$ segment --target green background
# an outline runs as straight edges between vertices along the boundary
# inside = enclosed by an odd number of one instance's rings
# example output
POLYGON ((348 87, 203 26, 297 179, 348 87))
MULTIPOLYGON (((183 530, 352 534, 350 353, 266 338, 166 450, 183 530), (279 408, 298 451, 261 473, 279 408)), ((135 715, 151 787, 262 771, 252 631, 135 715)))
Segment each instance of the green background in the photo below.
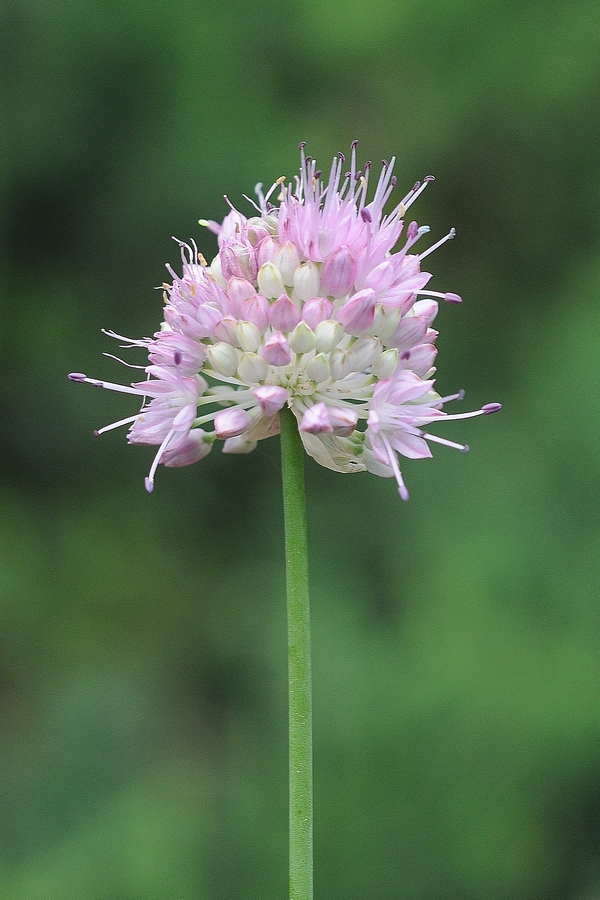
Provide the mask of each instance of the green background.
POLYGON ((91 430, 134 411, 128 399, 67 382, 69 370, 122 381, 128 374, 101 352, 116 350, 101 326, 136 338, 157 330, 165 262, 179 263, 172 237, 194 238, 209 259, 217 244, 196 220, 224 217, 224 192, 244 211, 243 193, 297 171, 300 139, 324 167, 356 137, 361 160, 396 156, 400 196, 427 173, 437 177, 413 210, 436 238, 455 225, 458 238, 433 256, 434 288, 462 293, 465 303, 439 311, 438 387, 443 394, 465 387, 468 408, 500 400, 502 414, 450 426, 445 435, 472 445, 467 456, 437 446, 433 460, 403 464, 412 500, 402 504, 392 482, 369 475, 343 476, 306 462, 314 635, 316 897, 331 900, 595 900, 599 895, 596 563, 594 331, 597 305, 596 3, 586 0, 304 1, 3 0, 1 5, 0 260, 2 268, 0 558, 0 898, 20 900, 280 900, 287 895, 287 791, 284 585, 278 439, 264 441, 250 457, 211 456, 186 470, 160 470, 152 497, 142 487, 154 450, 126 445, 124 431, 92 440, 91 430))

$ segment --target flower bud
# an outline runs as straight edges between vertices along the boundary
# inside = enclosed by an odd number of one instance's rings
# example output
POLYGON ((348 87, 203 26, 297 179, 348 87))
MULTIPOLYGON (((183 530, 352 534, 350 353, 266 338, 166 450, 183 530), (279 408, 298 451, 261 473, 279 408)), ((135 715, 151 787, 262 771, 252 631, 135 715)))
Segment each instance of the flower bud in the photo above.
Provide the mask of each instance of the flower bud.
POLYGON ((251 352, 246 352, 242 354, 237 370, 239 379, 247 384, 251 384, 263 382, 268 372, 268 364, 262 357, 255 353, 251 352))
POLYGON ((253 297, 256 293, 254 286, 246 278, 234 276, 229 279, 227 287, 227 292, 228 298, 232 301, 235 308, 235 313, 238 314, 242 304, 246 299, 253 297))
POLYGON ((267 262, 261 266, 258 275, 258 284, 260 292, 269 299, 273 299, 280 296, 284 290, 284 284, 280 271, 274 262, 267 262))
POLYGON ((261 344, 261 334, 257 326, 250 322, 242 320, 238 320, 235 330, 238 344, 245 351, 255 352, 261 344))
POLYGON ((329 434, 333 433, 333 427, 330 421, 328 409, 324 402, 318 402, 306 410, 303 415, 299 428, 299 432, 307 432, 313 434, 329 434))
POLYGON ((271 305, 270 312, 270 322, 273 327, 283 332, 290 332, 299 322, 300 316, 296 307, 286 293, 282 293, 280 297, 271 305))
POLYGON ((246 454, 251 452, 257 447, 257 441, 248 441, 239 435, 225 440, 222 450, 223 453, 236 454, 246 454))
POLYGON ((310 261, 301 264, 295 271, 293 284, 295 293, 299 300, 306 302, 311 298, 319 295, 320 291, 320 281, 319 274, 316 264, 310 261))
POLYGON ((279 246, 279 243, 272 237, 267 237, 259 244, 257 251, 257 265, 261 268, 266 263, 272 261, 279 246))
POLYGON ((394 373, 398 365, 399 352, 396 348, 392 348, 383 352, 372 364, 372 373, 380 380, 384 380, 390 378, 394 373))
POLYGON ((289 335, 289 340, 290 346, 295 353, 305 353, 309 352, 315 348, 316 342, 315 334, 312 330, 304 321, 300 321, 289 335))
POLYGON ((321 289, 324 294, 338 299, 346 296, 352 290, 356 276, 356 264, 347 247, 340 247, 327 258, 324 264, 321 275, 321 289))
POLYGON ((175 445, 174 447, 168 446, 161 456, 161 463, 168 467, 182 467, 196 462, 208 455, 212 448, 213 441, 211 436, 199 428, 194 428, 187 434, 182 442, 175 445))
POLYGON ((297 250, 295 246, 291 241, 288 241, 282 245, 276 253, 274 258, 274 262, 280 270, 285 285, 290 287, 294 285, 294 275, 296 270, 300 265, 300 258, 297 250))
POLYGON ((374 320, 371 331, 379 337, 384 343, 392 336, 396 329, 400 320, 402 313, 401 308, 392 308, 377 304, 375 310, 374 320))
POLYGON ((238 352, 231 344, 223 342, 219 342, 207 348, 207 356, 211 365, 216 372, 227 377, 232 377, 238 368, 239 356, 238 352))
POLYGON ((363 335, 355 342, 350 351, 354 361, 353 366, 354 371, 362 371, 371 366, 373 362, 381 353, 383 348, 381 342, 371 334, 363 335))
POLYGON ((430 298, 415 301, 412 310, 416 316, 426 319, 428 325, 432 324, 438 314, 439 306, 438 302, 430 298))
POLYGON ((323 298, 314 298, 305 303, 302 309, 302 319, 314 330, 319 323, 324 320, 330 319, 333 313, 334 307, 332 302, 323 298))
POLYGON ((223 317, 214 327, 214 334, 219 340, 230 344, 234 346, 238 345, 238 340, 236 330, 238 319, 234 316, 229 314, 223 317))
POLYGON ((208 268, 208 270, 217 284, 225 291, 227 287, 227 281, 222 272, 220 256, 218 254, 213 260, 208 268))
POLYGON ((356 410, 345 407, 329 407, 329 414, 330 422, 333 428, 333 432, 340 437, 348 437, 353 433, 359 418, 356 410))
POLYGON ((254 324, 263 335, 269 325, 269 316, 270 308, 267 298, 260 294, 256 294, 243 302, 241 312, 244 319, 254 324))
POLYGON ((375 310, 376 296, 373 290, 367 289, 357 293, 341 307, 337 315, 337 319, 342 322, 346 331, 350 334, 358 335, 370 329, 373 323, 375 310))
POLYGON ((287 392, 285 388, 275 385, 264 385, 257 388, 252 392, 263 413, 266 417, 270 417, 283 408, 287 399, 287 392))
POLYGON ((316 338, 316 348, 317 352, 330 353, 337 345, 344 334, 344 328, 341 322, 330 320, 326 320, 319 323, 314 329, 316 338))
POLYGON ((275 332, 264 344, 259 354, 271 365, 278 366, 284 366, 289 364, 291 360, 291 356, 289 343, 286 337, 280 332, 275 332))
POLYGON ((317 384, 324 382, 330 378, 330 368, 328 359, 326 355, 322 353, 318 353, 308 364, 305 370, 306 376, 317 384))
POLYGON ((252 425, 253 420, 249 413, 239 407, 235 407, 220 411, 215 415, 214 420, 215 433, 218 439, 224 439, 238 436, 248 429, 252 425))
POLYGON ((341 380, 347 376, 352 370, 352 359, 351 354, 336 347, 330 354, 330 360, 331 376, 337 381, 341 380))

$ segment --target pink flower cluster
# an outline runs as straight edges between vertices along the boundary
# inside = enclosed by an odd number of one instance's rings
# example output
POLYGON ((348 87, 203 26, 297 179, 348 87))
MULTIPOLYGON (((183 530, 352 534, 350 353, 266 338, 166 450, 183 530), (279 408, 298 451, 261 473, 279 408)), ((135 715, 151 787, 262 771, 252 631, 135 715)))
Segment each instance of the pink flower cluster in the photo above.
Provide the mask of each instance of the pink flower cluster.
POLYGON ((290 186, 281 177, 265 195, 257 184, 256 216, 246 217, 233 208, 221 223, 202 221, 218 238, 219 251, 210 266, 194 246, 181 245, 182 275, 168 268, 173 280, 165 286, 164 322, 153 338, 130 340, 109 332, 127 347, 143 348, 148 354, 145 379, 127 386, 104 382, 74 372, 69 378, 142 397, 142 406, 138 413, 100 429, 98 434, 129 423, 128 442, 159 446, 145 484, 151 492, 158 464, 183 467, 208 455, 215 440, 222 440, 224 453, 246 453, 254 449, 258 440, 279 433, 279 412, 286 406, 294 413, 306 452, 322 465, 340 472, 367 471, 396 480, 401 498, 409 498, 396 455, 412 458, 431 457, 431 441, 465 451, 467 447, 422 430, 434 422, 494 413, 501 405, 493 402, 473 412, 447 416, 443 404, 462 397, 462 393, 442 398, 434 390, 436 297, 457 304, 459 295, 425 290, 432 275, 422 270, 423 260, 454 235, 454 230, 420 254, 412 249, 429 230, 412 222, 404 229, 405 213, 432 179, 419 183, 387 214, 383 211, 395 185, 394 160, 385 162, 372 199, 368 200, 370 162, 358 171, 354 142, 348 172, 342 153, 333 160, 328 182, 324 183, 313 159, 301 151, 300 174, 290 186), (404 230, 403 244, 392 253, 404 230))

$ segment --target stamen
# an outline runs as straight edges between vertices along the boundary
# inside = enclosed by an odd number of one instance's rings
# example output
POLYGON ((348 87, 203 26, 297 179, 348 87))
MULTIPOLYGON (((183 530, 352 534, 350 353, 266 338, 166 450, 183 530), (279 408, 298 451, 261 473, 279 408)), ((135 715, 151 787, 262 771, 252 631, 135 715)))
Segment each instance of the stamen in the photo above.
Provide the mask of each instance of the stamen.
POLYGON ((498 403, 489 403, 482 407, 481 409, 465 413, 446 415, 443 421, 463 419, 485 415, 499 411, 503 407, 498 403))
POLYGON ((456 400, 463 400, 465 395, 464 389, 461 389, 459 392, 449 395, 442 397, 437 403, 445 403, 456 400))
POLYGON ((407 489, 399 467, 396 455, 389 443, 386 437, 382 435, 383 442, 388 453, 388 458, 398 485, 398 492, 401 498, 406 501, 409 499, 409 493, 407 489))
POLYGON ((422 437, 429 441, 430 441, 464 452, 468 452, 470 448, 468 445, 461 444, 438 436, 423 432, 422 437))
POLYGON ((129 363, 115 355, 111 354, 107 352, 103 352, 102 356, 103 355, 108 358, 112 359, 122 364, 127 367, 140 370, 145 370, 145 366, 141 365, 137 365, 129 363))
POLYGON ((172 428, 167 435, 161 444, 155 456, 150 470, 148 475, 145 479, 145 487, 148 493, 152 493, 154 486, 154 477, 161 458, 176 430, 172 428))
POLYGON ((462 298, 457 294, 449 292, 445 293, 434 291, 427 290, 423 289, 415 292, 415 294, 419 295, 423 295, 429 297, 437 297, 445 301, 451 303, 462 303, 462 298))
POLYGON ((423 181, 419 186, 419 182, 417 182, 411 193, 403 201, 407 210, 423 192, 429 183, 435 180, 434 176, 426 176, 423 181))
POLYGON ((93 431, 94 437, 97 437, 107 432, 115 429, 123 425, 129 424, 137 420, 141 413, 139 412, 134 415, 130 416, 93 431))
POLYGON ((134 388, 90 378, 82 373, 70 373, 68 376, 69 380, 79 383, 88 383, 96 387, 106 388, 112 390, 123 393, 134 394, 138 396, 144 396, 144 392, 134 388))
POLYGON ((456 235, 456 231, 454 227, 450 229, 447 235, 446 235, 425 251, 419 255, 420 260, 422 260, 432 253, 446 242, 453 239, 456 235))

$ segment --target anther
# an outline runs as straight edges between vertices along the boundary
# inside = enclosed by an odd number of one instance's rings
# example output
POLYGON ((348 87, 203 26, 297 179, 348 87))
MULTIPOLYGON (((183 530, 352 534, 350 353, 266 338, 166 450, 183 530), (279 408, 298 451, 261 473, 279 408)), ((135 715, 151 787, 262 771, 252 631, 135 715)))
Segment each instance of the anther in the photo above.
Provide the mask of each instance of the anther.
POLYGON ((499 411, 502 407, 501 403, 493 402, 486 404, 482 407, 483 414, 490 414, 499 411))
POLYGON ((363 221, 368 223, 372 222, 372 217, 370 213, 370 211, 365 208, 361 209, 361 217, 363 221))
POLYGON ((356 139, 351 142, 351 149, 354 150, 358 145, 358 139, 357 141, 356 139))

